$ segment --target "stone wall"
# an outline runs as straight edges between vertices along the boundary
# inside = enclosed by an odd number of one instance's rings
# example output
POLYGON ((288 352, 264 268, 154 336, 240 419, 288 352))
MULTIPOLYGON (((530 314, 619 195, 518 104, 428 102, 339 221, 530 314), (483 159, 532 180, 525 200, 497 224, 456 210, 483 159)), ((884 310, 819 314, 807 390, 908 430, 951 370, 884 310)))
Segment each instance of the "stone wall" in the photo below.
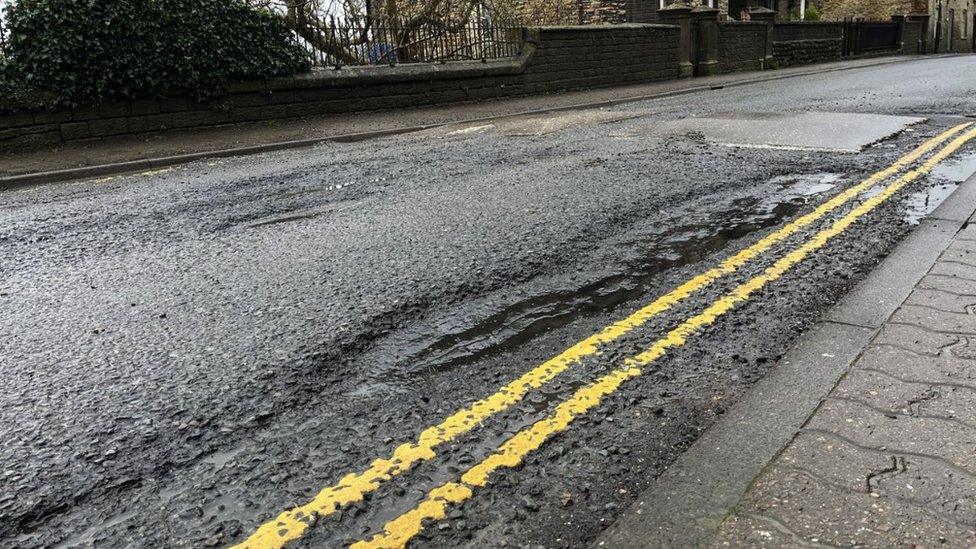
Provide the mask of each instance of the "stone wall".
POLYGON ((748 70, 762 70, 765 53, 767 34, 767 24, 762 22, 720 22, 718 26, 718 72, 724 73, 748 70))
POLYGON ((218 110, 180 96, 105 104, 96 108, 54 112, 20 112, 0 116, 0 149, 32 147, 82 139, 264 120, 281 119, 346 112, 415 107, 588 88, 630 84, 678 77, 679 47, 678 28, 661 25, 618 25, 581 27, 553 27, 527 32, 526 46, 519 58, 508 60, 386 67, 351 67, 338 70, 320 69, 306 75, 232 86, 226 109, 218 110))
POLYGON ((830 61, 840 59, 842 55, 843 25, 836 23, 806 22, 790 22, 788 23, 776 23, 774 29, 773 55, 775 63, 781 66, 797 65, 830 61))
POLYGON ((582 10, 583 24, 617 24, 627 22, 629 0, 582 0, 582 10))
POLYGON ((658 0, 628 0, 627 10, 628 21, 635 23, 653 23, 658 21, 657 14, 659 4, 658 0))

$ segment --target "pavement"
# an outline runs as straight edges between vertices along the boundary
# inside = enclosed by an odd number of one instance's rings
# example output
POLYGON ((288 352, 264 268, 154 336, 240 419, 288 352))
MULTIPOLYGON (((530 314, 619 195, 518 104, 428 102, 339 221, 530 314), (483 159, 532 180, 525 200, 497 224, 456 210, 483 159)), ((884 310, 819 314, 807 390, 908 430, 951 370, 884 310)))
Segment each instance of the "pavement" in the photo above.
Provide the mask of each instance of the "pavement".
POLYGON ((0 157, 0 187, 58 181, 156 169, 206 158, 217 158, 303 147, 329 141, 363 140, 396 133, 418 131, 464 121, 469 122, 560 110, 577 110, 743 85, 757 82, 906 62, 918 58, 911 56, 894 56, 787 68, 775 71, 732 74, 620 87, 586 90, 485 102, 406 110, 395 112, 379 111, 272 121, 127 136, 117 138, 84 140, 49 148, 7 152, 0 157))
POLYGON ((870 547, 915 546, 972 547, 976 542, 976 357, 971 344, 976 333, 976 228, 971 217, 897 310, 884 324, 851 368, 776 460, 759 476, 713 540, 715 546, 777 547, 810 544, 870 547))
MULTIPOLYGON (((775 366, 834 312, 837 325, 883 323, 883 308, 842 303, 910 238, 927 238, 926 253, 938 254, 972 212, 947 211, 976 165, 976 143, 967 130, 976 109, 974 58, 960 56, 906 61, 589 108, 449 124, 404 134, 194 162, 146 172, 0 191, 0 377, 0 464, 0 545, 18 547, 343 546, 582 546, 592 544, 658 481, 699 453, 693 448, 745 402, 763 411, 755 392, 788 370, 775 366), (740 118, 739 135, 756 138, 750 121, 788 112, 784 119, 828 126, 838 113, 850 115, 848 131, 863 137, 842 150, 790 146, 803 128, 775 134, 777 142, 743 147, 689 128, 660 133, 659 128, 690 118, 740 118)), ((792 416, 766 415, 761 431, 785 446, 809 416, 797 403, 820 402, 872 335, 862 326, 837 342, 829 377, 799 366, 808 375, 774 400, 792 416)), ((918 278, 895 276, 867 299, 889 304, 918 278)), ((755 456, 739 497, 775 453, 755 456)))

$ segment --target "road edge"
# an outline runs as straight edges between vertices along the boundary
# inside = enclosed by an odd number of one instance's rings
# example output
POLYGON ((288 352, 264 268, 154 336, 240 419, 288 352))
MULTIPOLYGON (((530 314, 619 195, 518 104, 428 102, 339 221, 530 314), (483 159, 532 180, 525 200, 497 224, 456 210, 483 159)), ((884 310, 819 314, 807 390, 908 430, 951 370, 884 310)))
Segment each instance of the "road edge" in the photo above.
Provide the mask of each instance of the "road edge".
POLYGON ((894 313, 976 210, 976 173, 964 182, 847 295, 835 304, 800 340, 767 375, 754 386, 641 494, 639 498, 594 542, 593 547, 694 547, 708 544, 756 478, 781 453, 863 351, 884 322, 894 313))
POLYGON ((731 81, 726 83, 693 85, 682 89, 656 93, 635 95, 616 99, 589 102, 538 109, 524 110, 507 114, 477 117, 438 123, 400 127, 321 137, 268 143, 256 145, 207 151, 58 170, 29 173, 0 177, 0 192, 27 186, 125 174, 174 166, 204 159, 243 156, 283 150, 302 148, 330 142, 337 143, 359 141, 400 134, 416 132, 456 124, 467 124, 507 118, 612 106, 641 101, 679 96, 719 89, 730 88, 805 76, 860 69, 915 61, 919 59, 955 57, 955 54, 922 56, 900 56, 892 58, 878 58, 877 62, 852 64, 848 66, 834 66, 782 74, 771 74, 777 71, 754 71, 768 76, 731 81))

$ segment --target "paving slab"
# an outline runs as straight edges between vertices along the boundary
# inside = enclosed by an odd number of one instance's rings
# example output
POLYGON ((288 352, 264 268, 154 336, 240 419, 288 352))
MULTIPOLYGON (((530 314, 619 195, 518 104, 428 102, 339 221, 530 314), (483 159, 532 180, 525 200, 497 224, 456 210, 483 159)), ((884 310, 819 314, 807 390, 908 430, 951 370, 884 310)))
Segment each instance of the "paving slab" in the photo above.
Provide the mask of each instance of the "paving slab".
MULTIPOLYGON (((869 493, 854 491, 834 485, 807 471, 775 467, 770 474, 759 481, 745 503, 744 510, 729 519, 713 545, 720 547, 787 547, 832 546, 857 547, 970 546, 976 541, 976 530, 937 514, 926 505, 892 498, 880 499, 869 493)), ((895 463, 882 470, 893 468, 898 473, 900 465, 895 463)))
POLYGON ((976 387, 967 387, 955 385, 945 385, 928 381, 909 381, 888 376, 880 372, 855 368, 845 377, 832 394, 833 397, 862 402, 882 412, 901 416, 949 419, 976 427, 976 387))
POLYGON ((931 417, 908 417, 884 412, 860 402, 830 398, 826 401, 804 428, 815 431, 829 432, 863 447, 885 449, 895 454, 924 455, 943 460, 968 473, 976 474, 976 431, 972 427, 953 420, 931 417))
POLYGON ((970 266, 950 263, 940 263, 927 275, 919 281, 918 288, 936 290, 961 295, 973 295, 976 291, 973 287, 973 279, 968 276, 974 268, 970 266))
POLYGON ((937 289, 917 288, 909 297, 904 304, 908 305, 927 306, 954 313, 965 314, 976 304, 976 296, 972 296, 962 295, 937 289))
POLYGON ((976 336, 976 315, 954 313, 936 309, 932 306, 913 305, 905 304, 891 317, 891 322, 913 325, 923 329, 927 329, 940 332, 971 335, 976 336))
POLYGON ((955 384, 962 386, 972 385, 976 387, 976 372, 968 359, 956 356, 959 347, 968 346, 969 342, 953 334, 947 334, 945 350, 951 348, 951 352, 942 352, 937 356, 926 356, 916 353, 909 349, 893 345, 876 345, 869 348, 858 363, 856 367, 878 371, 901 380, 912 381, 927 381, 932 383, 955 384))
POLYGON ((946 347, 960 343, 960 339, 958 335, 924 331, 920 332, 913 327, 895 324, 885 324, 879 331, 871 347, 866 350, 864 356, 869 356, 873 352, 877 352, 879 348, 897 349, 918 355, 938 357, 946 347))

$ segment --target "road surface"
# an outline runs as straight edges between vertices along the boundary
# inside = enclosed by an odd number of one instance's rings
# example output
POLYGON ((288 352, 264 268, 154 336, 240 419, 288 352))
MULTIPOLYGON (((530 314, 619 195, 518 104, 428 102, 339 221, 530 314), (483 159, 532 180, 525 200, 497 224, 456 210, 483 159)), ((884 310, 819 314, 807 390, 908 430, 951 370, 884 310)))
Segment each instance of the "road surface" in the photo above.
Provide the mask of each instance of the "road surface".
POLYGON ((378 139, 192 164, 156 172, 0 192, 0 376, 0 464, 0 545, 23 547, 269 546, 289 540, 297 547, 409 541, 426 546, 579 546, 593 541, 661 471, 780 357, 820 313, 860 279, 976 166, 976 141, 962 140, 976 110, 976 57, 949 57, 807 76, 599 109, 458 125, 378 139), (860 153, 847 143, 854 134, 868 136, 860 153), (943 162, 923 163, 958 140, 943 162), (846 215, 854 216, 844 230, 830 231, 846 215), (913 167, 918 174, 894 187, 913 167))

